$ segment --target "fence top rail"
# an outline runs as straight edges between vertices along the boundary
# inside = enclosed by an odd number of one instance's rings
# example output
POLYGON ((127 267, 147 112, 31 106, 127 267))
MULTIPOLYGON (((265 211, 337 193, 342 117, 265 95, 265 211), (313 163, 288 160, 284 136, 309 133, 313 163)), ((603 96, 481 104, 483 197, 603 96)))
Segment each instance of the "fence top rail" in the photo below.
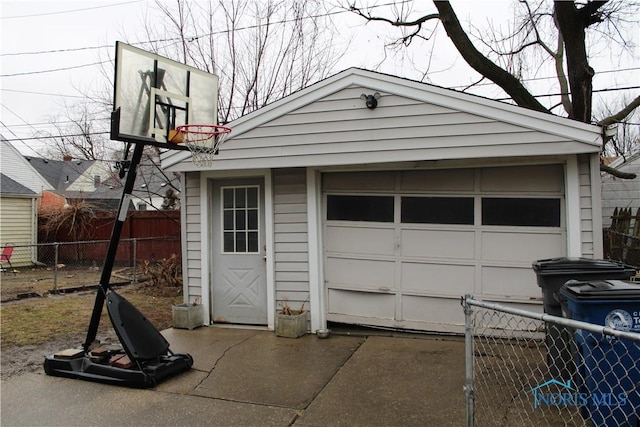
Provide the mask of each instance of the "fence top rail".
POLYGON ((640 343, 640 333, 616 330, 612 328, 585 322, 555 316, 547 314, 542 314, 505 306, 500 304, 487 302, 473 299, 471 295, 466 295, 463 299, 463 303, 465 307, 470 306, 474 306, 524 317, 557 324, 563 326, 585 330, 593 333, 612 336, 618 338, 631 340, 640 343))
MULTIPOLYGON (((31 244, 23 243, 25 244, 4 244, 0 245, 0 247, 11 246, 15 248, 26 248, 50 246, 59 245, 77 245, 88 244, 109 243, 109 240, 83 240, 79 241, 72 241, 50 242, 31 244)), ((166 240, 179 240, 181 236, 159 236, 157 237, 126 238, 121 238, 120 242, 132 242, 134 241, 139 242, 143 241, 166 240)))

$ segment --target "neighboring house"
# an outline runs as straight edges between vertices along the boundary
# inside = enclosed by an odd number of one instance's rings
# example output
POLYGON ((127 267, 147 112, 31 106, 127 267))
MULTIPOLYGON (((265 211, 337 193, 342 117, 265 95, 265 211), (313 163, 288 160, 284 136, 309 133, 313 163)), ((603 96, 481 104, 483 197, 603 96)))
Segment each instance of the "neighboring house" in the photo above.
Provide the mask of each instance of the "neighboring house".
POLYGON ((28 188, 5 175, 0 172, 0 247, 10 244, 16 247, 12 255, 11 264, 15 267, 32 265, 36 257, 37 230, 36 201, 39 195, 28 188))
POLYGON ((2 175, 0 179, 0 247, 10 243, 16 246, 12 256, 11 262, 15 267, 28 266, 37 260, 36 246, 38 242, 37 221, 37 205, 43 193, 51 189, 51 185, 27 162, 22 154, 8 141, 0 135, 0 171, 2 175))
POLYGON ((7 141, 4 137, 0 136, 0 169, 3 174, 28 188, 32 191, 39 195, 44 191, 52 190, 54 188, 30 163, 11 143, 7 141))
MULTIPOLYGON (((123 183, 118 176, 118 172, 110 170, 109 165, 103 162, 82 160, 67 158, 62 161, 31 157, 26 158, 47 180, 55 189, 53 193, 45 194, 43 198, 43 206, 54 207, 61 207, 70 200, 84 200, 99 209, 112 210, 118 209, 122 195, 123 183)), ((166 174, 152 163, 139 165, 138 171, 129 209, 144 210, 151 209, 155 210, 161 208, 167 189, 172 187, 179 188, 180 184, 177 174, 166 174)))
POLYGON ((620 157, 610 163, 610 166, 624 172, 637 174, 635 179, 623 179, 615 177, 609 174, 604 174, 602 178, 602 216, 603 226, 608 228, 612 222, 612 218, 615 208, 631 208, 633 216, 640 208, 640 150, 626 158, 620 157))
POLYGON ((165 152, 163 168, 183 173, 182 212, 183 271, 185 300, 201 299, 210 321, 274 326, 275 313, 283 304, 310 309, 310 330, 325 328, 328 321, 430 331, 463 332, 464 318, 459 298, 465 294, 542 312, 541 292, 531 267, 532 261, 554 257, 602 257, 599 157, 602 133, 599 127, 389 75, 358 69, 348 69, 228 124, 233 132, 210 167, 205 170, 192 164, 189 151, 165 152), (380 93, 376 108, 369 109, 360 96, 380 93))
MULTIPOLYGON (((180 186, 180 177, 178 173, 166 173, 160 169, 159 162, 155 163, 144 159, 139 167, 135 184, 132 193, 132 202, 136 210, 159 210, 163 208, 163 204, 173 191, 173 197, 179 202, 180 186)), ((178 206, 173 206, 173 209, 179 209, 179 203, 178 206)))
POLYGON ((51 188, 50 184, 35 170, 29 164, 18 150, 4 138, 0 136, 0 169, 1 173, 0 182, 0 247, 10 243, 17 246, 12 257, 12 263, 15 267, 30 265, 36 260, 37 228, 37 203, 42 194, 51 188))
POLYGON ((111 210, 116 210, 119 205, 119 192, 115 190, 113 182, 109 185, 108 181, 112 179, 112 172, 100 162, 94 161, 74 159, 69 156, 61 160, 55 160, 28 156, 26 158, 29 162, 53 187, 50 194, 42 199, 42 208, 60 208, 71 200, 84 200, 88 201, 97 208, 111 210))

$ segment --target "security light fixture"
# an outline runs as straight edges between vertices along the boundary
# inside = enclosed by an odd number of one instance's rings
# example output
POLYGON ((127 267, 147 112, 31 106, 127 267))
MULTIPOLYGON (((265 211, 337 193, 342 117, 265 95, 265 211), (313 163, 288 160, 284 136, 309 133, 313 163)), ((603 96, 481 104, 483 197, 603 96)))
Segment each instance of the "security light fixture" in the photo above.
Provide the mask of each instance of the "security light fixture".
POLYGON ((363 93, 360 97, 364 102, 365 100, 365 104, 368 109, 374 109, 376 108, 378 104, 378 100, 381 96, 379 92, 376 92, 372 95, 368 95, 363 93))

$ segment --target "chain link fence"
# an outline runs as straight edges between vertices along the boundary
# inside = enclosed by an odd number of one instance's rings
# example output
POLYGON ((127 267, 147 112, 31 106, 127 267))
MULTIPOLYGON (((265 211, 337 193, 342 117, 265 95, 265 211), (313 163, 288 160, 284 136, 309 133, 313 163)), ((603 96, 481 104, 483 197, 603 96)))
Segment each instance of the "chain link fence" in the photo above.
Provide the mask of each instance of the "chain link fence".
MULTIPOLYGON (((619 330, 584 322, 521 310, 496 304, 479 301, 467 295, 463 302, 465 314, 467 426, 623 426, 640 427, 640 333, 619 330)), ((630 313, 631 321, 640 326, 640 303, 636 302, 639 310, 630 313)))
MULTIPOLYGON (((14 250, 10 260, 12 268, 6 263, 2 265, 2 301, 41 295, 49 293, 59 293, 99 284, 102 269, 109 245, 109 240, 94 240, 92 241, 59 242, 30 245, 12 245, 14 250)), ((148 265, 173 255, 180 256, 180 237, 170 237, 142 238, 120 239, 112 276, 110 280, 111 284, 135 283, 145 272, 148 265)))

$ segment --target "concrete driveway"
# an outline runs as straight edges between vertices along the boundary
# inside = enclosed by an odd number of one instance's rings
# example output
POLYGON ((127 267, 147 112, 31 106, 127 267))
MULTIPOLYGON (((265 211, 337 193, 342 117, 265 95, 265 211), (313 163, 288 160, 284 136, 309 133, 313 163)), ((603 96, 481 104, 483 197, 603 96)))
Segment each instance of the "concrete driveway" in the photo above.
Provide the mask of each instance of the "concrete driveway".
POLYGON ((80 426, 159 425, 186 426, 388 426, 463 425, 465 420, 464 377, 464 341, 456 338, 438 338, 421 335, 366 335, 344 331, 322 340, 311 334, 297 339, 280 338, 270 331, 232 328, 204 327, 192 331, 170 329, 163 332, 175 353, 190 353, 195 359, 193 369, 168 380, 152 389, 140 390, 48 376, 38 373, 14 377, 1 383, 1 423, 8 426, 80 426))

